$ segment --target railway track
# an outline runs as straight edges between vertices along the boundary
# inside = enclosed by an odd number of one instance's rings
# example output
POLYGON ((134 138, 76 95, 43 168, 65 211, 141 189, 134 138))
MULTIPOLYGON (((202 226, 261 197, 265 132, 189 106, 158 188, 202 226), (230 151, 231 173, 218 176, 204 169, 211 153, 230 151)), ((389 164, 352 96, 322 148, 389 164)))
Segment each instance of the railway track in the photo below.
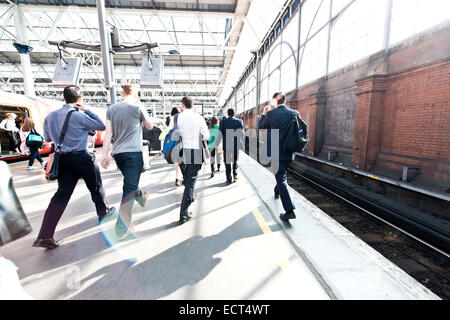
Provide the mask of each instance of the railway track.
POLYGON ((320 179, 311 179, 311 175, 305 175, 295 170, 289 169, 288 178, 289 185, 342 225, 414 278, 440 297, 446 300, 450 299, 450 259, 448 254, 434 245, 406 231, 400 226, 389 221, 385 217, 363 207, 360 201, 358 204, 332 191, 320 183, 320 179))

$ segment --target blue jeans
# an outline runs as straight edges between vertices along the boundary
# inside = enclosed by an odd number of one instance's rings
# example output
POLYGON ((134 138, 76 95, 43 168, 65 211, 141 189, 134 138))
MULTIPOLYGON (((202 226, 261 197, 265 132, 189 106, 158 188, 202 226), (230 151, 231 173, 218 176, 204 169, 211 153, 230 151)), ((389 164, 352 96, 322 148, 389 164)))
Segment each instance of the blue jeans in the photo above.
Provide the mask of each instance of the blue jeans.
POLYGON ((138 187, 141 174, 143 167, 143 157, 142 152, 126 152, 113 155, 115 161, 124 178, 123 183, 123 193, 119 211, 122 222, 121 226, 123 230, 122 231, 128 227, 131 221, 132 215, 132 207, 137 196, 141 195, 141 192, 138 187))
POLYGON ((43 161, 39 154, 39 147, 37 146, 30 146, 29 148, 30 152, 30 156, 28 164, 28 166, 32 166, 36 158, 42 165, 43 161))
POLYGON ((292 212, 295 208, 290 197, 287 186, 287 181, 286 172, 292 160, 279 160, 279 168, 275 176, 277 183, 274 190, 275 194, 280 195, 283 207, 286 212, 292 212))

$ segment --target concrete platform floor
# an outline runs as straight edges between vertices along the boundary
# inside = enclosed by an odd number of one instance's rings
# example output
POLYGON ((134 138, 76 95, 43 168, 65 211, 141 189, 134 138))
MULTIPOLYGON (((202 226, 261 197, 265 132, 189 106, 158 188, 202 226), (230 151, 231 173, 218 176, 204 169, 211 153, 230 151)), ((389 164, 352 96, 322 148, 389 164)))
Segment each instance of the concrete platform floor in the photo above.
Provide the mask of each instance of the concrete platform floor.
MULTIPOLYGON (((179 208, 184 186, 174 187, 175 169, 159 156, 151 160, 151 170, 142 174, 140 187, 150 193, 150 200, 144 209, 135 204, 133 219, 136 234, 118 243, 113 230, 115 218, 99 226, 94 206, 84 182, 80 180, 56 231, 55 239, 64 239, 64 244, 57 249, 48 251, 30 246, 38 233, 45 210, 57 187, 55 182, 47 182, 40 171, 26 171, 26 161, 10 165, 13 175, 14 186, 33 229, 32 234, 0 248, 0 255, 10 259, 19 267, 18 273, 25 291, 37 299, 330 299, 328 295, 281 230, 244 174, 240 174, 239 182, 226 186, 223 164, 220 172, 210 180, 209 165, 204 165, 198 179, 196 191, 197 197, 191 208, 195 217, 184 225, 178 225, 179 208)), ((122 177, 113 163, 109 170, 101 170, 108 203, 118 208, 122 191, 122 177)))

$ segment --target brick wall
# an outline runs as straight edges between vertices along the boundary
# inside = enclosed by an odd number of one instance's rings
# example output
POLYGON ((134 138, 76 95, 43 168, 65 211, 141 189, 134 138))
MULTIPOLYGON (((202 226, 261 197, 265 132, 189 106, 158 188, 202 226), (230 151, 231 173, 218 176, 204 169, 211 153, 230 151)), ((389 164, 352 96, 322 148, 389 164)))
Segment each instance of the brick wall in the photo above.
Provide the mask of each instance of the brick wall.
MULTIPOLYGON (((351 162, 363 169, 368 170, 378 165, 401 171, 403 166, 420 167, 423 175, 438 179, 450 180, 450 24, 420 35, 391 48, 386 53, 382 51, 332 74, 326 79, 319 79, 288 94, 288 105, 299 112, 308 125, 310 139, 307 148, 308 155, 318 156, 324 146, 339 147, 352 150, 351 162)), ((252 121, 247 122, 252 128, 252 121)))
POLYGON ((318 87, 316 83, 305 87, 298 90, 294 96, 289 100, 287 104, 293 109, 297 110, 300 114, 301 118, 307 123, 308 127, 309 141, 306 147, 306 153, 313 156, 319 152, 319 148, 317 140, 317 122, 318 96, 317 91, 318 87))
POLYGON ((386 91, 382 122, 382 128, 380 152, 385 154, 379 157, 378 164, 396 169, 402 168, 402 163, 421 167, 424 175, 442 179, 450 180, 450 59, 414 68, 389 76, 386 83, 386 91))

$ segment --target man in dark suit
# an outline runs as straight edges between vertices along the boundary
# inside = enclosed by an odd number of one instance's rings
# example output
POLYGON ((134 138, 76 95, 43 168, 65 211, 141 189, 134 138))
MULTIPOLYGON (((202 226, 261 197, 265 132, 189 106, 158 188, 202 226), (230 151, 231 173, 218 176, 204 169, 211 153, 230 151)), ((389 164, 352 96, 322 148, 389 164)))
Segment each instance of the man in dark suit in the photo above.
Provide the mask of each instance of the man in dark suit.
POLYGON ((221 139, 223 139, 224 163, 225 161, 227 183, 230 184, 233 182, 231 175, 231 169, 233 172, 234 183, 238 178, 237 172, 238 166, 238 158, 239 150, 243 148, 243 124, 242 120, 234 118, 234 114, 235 114, 233 109, 228 109, 227 113, 229 118, 224 119, 220 122, 219 129, 220 133, 216 142, 216 147, 220 143, 221 139))
MULTIPOLYGON (((290 197, 287 186, 287 181, 286 172, 290 164, 294 158, 295 154, 286 152, 282 150, 282 141, 289 121, 294 113, 300 118, 300 116, 297 111, 291 109, 284 104, 286 99, 282 93, 275 93, 272 100, 276 108, 270 111, 270 107, 265 108, 259 124, 259 129, 270 129, 269 132, 278 129, 279 131, 279 156, 278 154, 279 164, 278 169, 275 175, 276 181, 277 183, 274 190, 276 200, 281 197, 281 199, 285 213, 280 214, 280 218, 284 220, 295 219, 296 217, 294 211, 295 208, 290 197)), ((270 145, 271 136, 268 132, 268 145, 270 145)), ((273 161, 277 158, 271 155, 271 160, 273 161)), ((268 152, 270 156, 270 148, 268 152)))

